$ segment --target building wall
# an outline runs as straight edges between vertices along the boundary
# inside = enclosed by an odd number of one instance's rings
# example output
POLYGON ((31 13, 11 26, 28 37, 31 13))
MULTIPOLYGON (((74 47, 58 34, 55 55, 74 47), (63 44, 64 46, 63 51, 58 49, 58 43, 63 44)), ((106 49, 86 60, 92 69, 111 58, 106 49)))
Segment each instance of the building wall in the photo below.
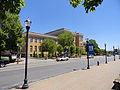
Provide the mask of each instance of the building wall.
POLYGON ((30 37, 29 39, 28 46, 28 54, 29 56, 33 56, 34 53, 38 55, 42 54, 41 53, 41 48, 40 50, 41 44, 41 43, 43 40, 43 38, 38 37, 40 38, 37 37, 30 37), (34 40, 31 42, 31 38, 34 40))
MULTIPOLYGON (((64 31, 65 30, 65 32, 69 30, 68 29, 64 29, 65 28, 54 31, 44 34, 41 34, 33 32, 29 32, 28 47, 28 56, 32 56, 33 58, 34 54, 37 54, 38 57, 40 57, 42 53, 41 50, 42 52, 41 44, 44 39, 52 39, 56 41, 56 44, 58 40, 56 35, 58 35, 62 33, 60 32, 64 33, 64 31), (53 35, 54 34, 54 36, 50 36, 53 35)), ((73 45, 74 44, 76 46, 80 47, 84 47, 83 36, 83 35, 79 33, 74 33, 73 31, 74 37, 73 45)), ((23 52, 25 52, 25 45, 24 47, 23 52)), ((47 54, 47 52, 44 52, 44 54, 47 54)))

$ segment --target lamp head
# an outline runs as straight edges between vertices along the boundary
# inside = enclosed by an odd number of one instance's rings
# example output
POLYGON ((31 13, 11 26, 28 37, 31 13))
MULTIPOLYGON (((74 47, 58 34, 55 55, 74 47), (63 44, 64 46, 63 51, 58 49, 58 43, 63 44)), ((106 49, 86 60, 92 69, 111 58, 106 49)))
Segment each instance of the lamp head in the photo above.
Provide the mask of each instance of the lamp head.
POLYGON ((26 27, 30 27, 31 23, 32 23, 29 18, 29 16, 26 21, 25 19, 25 25, 26 27))

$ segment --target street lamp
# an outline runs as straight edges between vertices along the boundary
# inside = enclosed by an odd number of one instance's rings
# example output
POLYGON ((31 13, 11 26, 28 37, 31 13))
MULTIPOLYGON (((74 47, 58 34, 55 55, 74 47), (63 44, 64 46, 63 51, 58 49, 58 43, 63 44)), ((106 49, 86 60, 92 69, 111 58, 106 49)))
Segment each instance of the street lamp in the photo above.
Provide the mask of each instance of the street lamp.
POLYGON ((113 50, 114 60, 115 62, 115 47, 113 45, 113 50))
POLYGON ((119 60, 120 58, 120 50, 118 46, 118 50, 119 60))
POLYGON ((105 61, 106 59, 105 63, 107 64, 107 56, 106 47, 106 43, 104 44, 105 46, 105 61))
POLYGON ((87 37, 86 41, 86 45, 87 55, 87 69, 90 69, 89 62, 89 54, 88 49, 90 48, 88 46, 89 42, 87 37))
POLYGON ((31 23, 32 23, 29 18, 25 21, 26 31, 27 29, 26 36, 26 53, 25 66, 25 74, 24 85, 23 83, 22 89, 26 89, 30 86, 28 86, 27 74, 27 70, 28 58, 28 36, 31 23))

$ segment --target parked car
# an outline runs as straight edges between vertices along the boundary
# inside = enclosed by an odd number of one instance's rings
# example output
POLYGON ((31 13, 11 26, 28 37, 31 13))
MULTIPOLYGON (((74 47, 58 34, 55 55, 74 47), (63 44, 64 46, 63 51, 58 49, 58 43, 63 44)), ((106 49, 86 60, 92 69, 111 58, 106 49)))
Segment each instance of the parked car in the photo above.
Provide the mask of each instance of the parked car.
POLYGON ((89 58, 94 58, 94 55, 89 55, 89 58))
POLYGON ((61 56, 61 57, 56 59, 56 61, 65 61, 69 60, 69 57, 61 56))
POLYGON ((107 54, 108 57, 112 56, 110 55, 112 54, 107 54))
POLYGON ((5 67, 7 63, 8 64, 9 64, 9 60, 0 60, 0 67, 5 67))

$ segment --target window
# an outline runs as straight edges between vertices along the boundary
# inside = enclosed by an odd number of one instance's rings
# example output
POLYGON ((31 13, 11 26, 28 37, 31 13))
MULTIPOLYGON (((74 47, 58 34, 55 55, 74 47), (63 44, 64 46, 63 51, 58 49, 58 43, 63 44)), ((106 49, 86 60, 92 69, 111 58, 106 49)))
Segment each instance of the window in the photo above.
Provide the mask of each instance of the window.
POLYGON ((33 38, 31 36, 30 38, 30 42, 33 42, 33 38))
POLYGON ((40 45, 39 47, 39 52, 41 52, 42 51, 42 47, 40 45))
POLYGON ((39 41, 39 43, 41 43, 43 39, 40 38, 39 41))
POLYGON ((35 43, 37 43, 37 38, 35 38, 35 43))
POLYGON ((37 52, 37 46, 35 46, 35 52, 37 52))
POLYGON ((30 46, 30 52, 32 52, 33 48, 34 47, 30 46))
POLYGON ((39 54, 39 57, 41 57, 41 54, 39 54))
POLYGON ((41 43, 41 39, 39 39, 39 43, 41 43))

